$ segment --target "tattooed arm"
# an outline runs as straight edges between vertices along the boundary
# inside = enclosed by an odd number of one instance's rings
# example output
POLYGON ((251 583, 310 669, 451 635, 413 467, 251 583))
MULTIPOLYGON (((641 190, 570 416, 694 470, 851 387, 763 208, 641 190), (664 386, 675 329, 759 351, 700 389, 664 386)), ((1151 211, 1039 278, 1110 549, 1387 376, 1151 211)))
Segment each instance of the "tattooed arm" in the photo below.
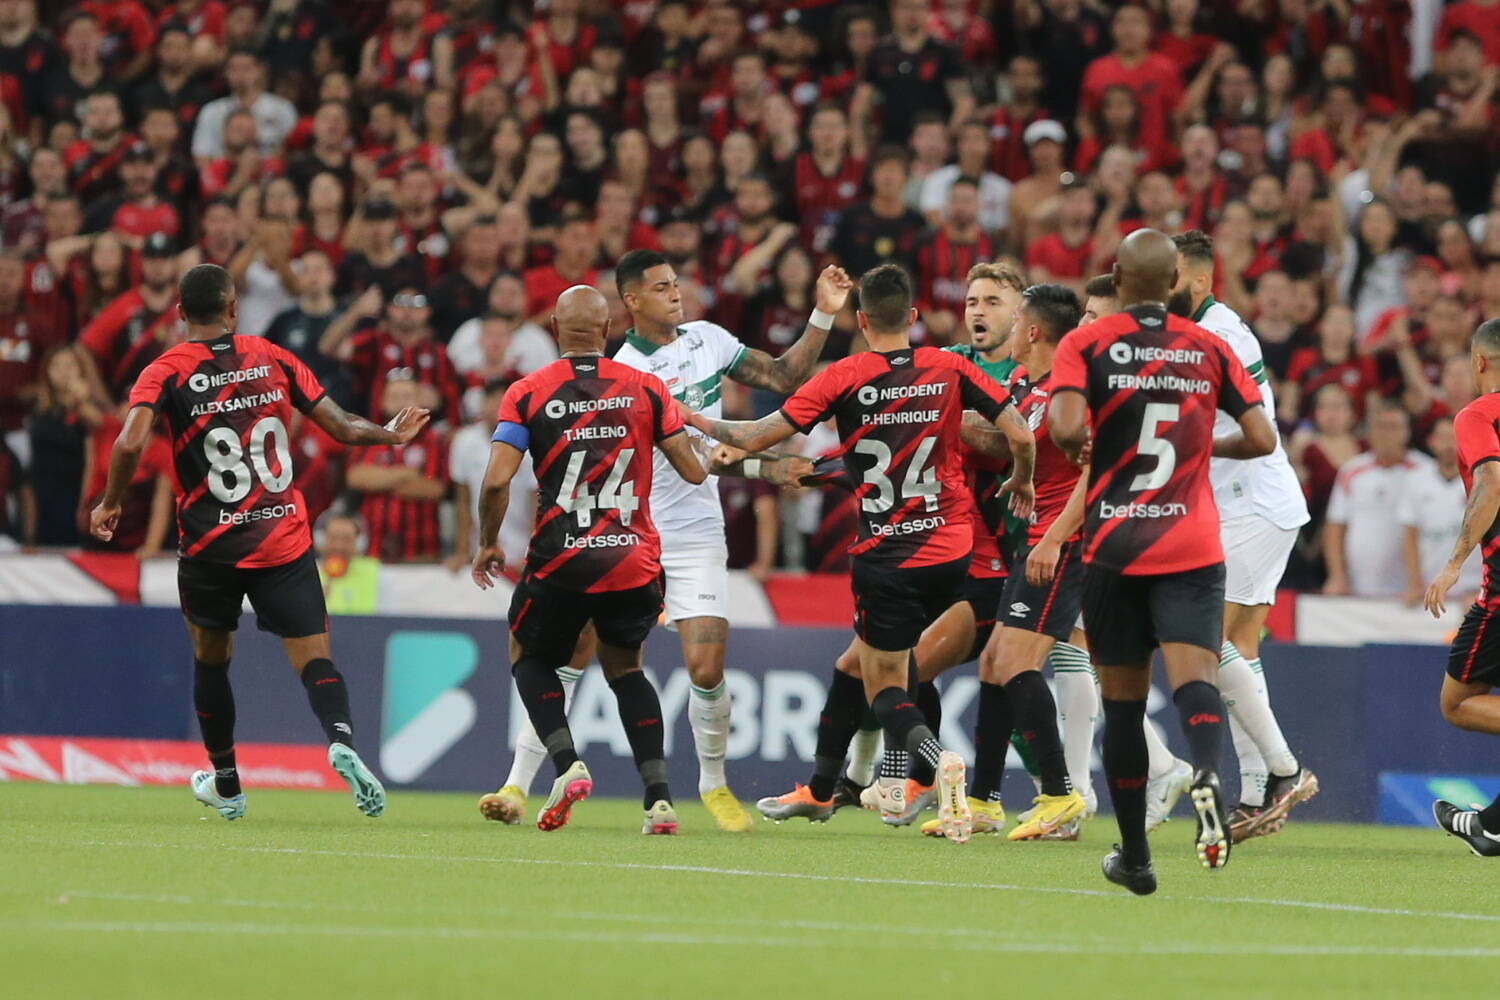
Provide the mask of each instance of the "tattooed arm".
POLYGON ((685 413, 684 418, 689 425, 719 441, 746 452, 759 452, 795 434, 796 430, 779 410, 754 421, 727 421, 708 418, 697 412, 685 413))
POLYGON ((777 486, 797 486, 802 477, 813 473, 814 467, 812 461, 801 456, 787 453, 769 452, 748 453, 721 443, 710 456, 709 471, 715 475, 742 478, 757 478, 777 486))
POLYGON ((1453 552, 1447 563, 1428 587, 1425 595, 1424 606, 1436 617, 1440 617, 1446 610, 1444 603, 1447 593, 1455 584, 1463 564, 1474 547, 1479 544, 1500 513, 1500 461, 1486 461, 1473 469, 1473 483, 1453 552))
MULTIPOLYGON (((800 338, 779 357, 774 358, 762 351, 748 348, 728 373, 729 377, 742 384, 787 395, 793 392, 807 380, 820 357, 830 329, 809 323, 800 338)), ((819 276, 816 288, 815 307, 824 313, 836 314, 843 308, 854 283, 841 268, 830 266, 819 276)))

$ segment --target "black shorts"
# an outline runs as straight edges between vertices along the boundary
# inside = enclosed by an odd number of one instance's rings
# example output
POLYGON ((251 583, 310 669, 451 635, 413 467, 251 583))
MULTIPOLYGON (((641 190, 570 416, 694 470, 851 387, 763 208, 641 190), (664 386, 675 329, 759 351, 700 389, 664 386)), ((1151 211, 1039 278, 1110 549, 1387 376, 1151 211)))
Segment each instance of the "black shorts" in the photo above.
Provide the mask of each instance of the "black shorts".
POLYGON ((178 583, 181 606, 188 621, 197 627, 215 631, 236 631, 244 600, 248 598, 256 615, 258 628, 283 638, 299 638, 326 633, 329 629, 324 592, 311 546, 302 556, 279 566, 263 568, 241 568, 226 564, 180 557, 178 564, 178 583))
POLYGON ((1127 575, 1090 565, 1084 573, 1083 610, 1093 662, 1103 666, 1129 666, 1148 663, 1156 648, 1163 643, 1180 643, 1198 646, 1218 654, 1222 645, 1225 570, 1222 562, 1188 571, 1157 575, 1127 575))
POLYGON ((966 578, 960 590, 959 600, 969 603, 974 614, 976 631, 974 643, 964 663, 977 659, 993 633, 1000 604, 1007 582, 1006 577, 975 577, 971 575, 966 578))
POLYGON ((1500 609, 1486 608, 1476 603, 1467 612, 1450 647, 1447 674, 1460 683, 1471 684, 1500 685, 1500 609))
POLYGON ((1082 542, 1069 542, 1061 546, 1055 573, 1050 583, 1040 586, 1031 585, 1026 578, 1026 562, 1032 547, 1023 548, 1014 558, 1002 603, 1001 625, 1050 636, 1060 642, 1067 641, 1076 625, 1083 600, 1083 583, 1082 542))
POLYGON ((872 565, 858 558, 853 559, 851 578, 855 607, 854 632, 868 645, 881 651, 898 651, 915 648, 924 630, 958 600, 970 560, 966 557, 946 563, 905 569, 882 565, 872 565))
POLYGON ((658 582, 627 590, 586 593, 527 577, 515 588, 508 616, 510 631, 525 655, 538 657, 550 666, 564 666, 572 659, 581 632, 592 619, 600 642, 624 649, 638 649, 657 622, 663 607, 662 590, 658 582))

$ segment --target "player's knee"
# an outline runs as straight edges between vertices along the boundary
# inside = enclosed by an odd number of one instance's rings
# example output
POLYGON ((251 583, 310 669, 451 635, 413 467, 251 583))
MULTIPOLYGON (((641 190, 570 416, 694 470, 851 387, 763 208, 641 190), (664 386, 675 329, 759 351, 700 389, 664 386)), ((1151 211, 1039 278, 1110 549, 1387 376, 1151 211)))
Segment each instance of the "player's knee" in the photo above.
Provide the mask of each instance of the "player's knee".
POLYGON ((1445 720, 1452 725, 1464 729, 1463 718, 1463 707, 1466 700, 1465 696, 1444 691, 1440 697, 1440 710, 1445 720))
POLYGON ((724 678, 724 667, 721 655, 705 655, 695 656, 689 655, 685 663, 692 685, 701 688, 713 688, 722 683, 724 678))
POLYGON ((982 683, 995 684, 1003 683, 1002 673, 999 654, 991 647, 987 647, 981 654, 979 661, 979 676, 982 683))
POLYGON ((861 676, 860 662, 857 652, 851 647, 839 657, 835 664, 835 669, 840 672, 855 677, 861 676))

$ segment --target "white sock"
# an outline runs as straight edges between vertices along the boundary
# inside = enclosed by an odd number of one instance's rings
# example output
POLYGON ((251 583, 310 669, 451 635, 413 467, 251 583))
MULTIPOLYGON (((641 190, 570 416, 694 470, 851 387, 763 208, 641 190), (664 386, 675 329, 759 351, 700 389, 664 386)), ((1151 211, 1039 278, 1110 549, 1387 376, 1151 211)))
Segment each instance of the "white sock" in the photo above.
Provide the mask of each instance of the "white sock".
POLYGON ((700 795, 727 784, 725 772, 725 755, 730 728, 731 701, 723 681, 713 689, 703 689, 694 685, 690 686, 688 713, 699 766, 699 787, 700 795))
MULTIPOLYGON (((514 785, 529 795, 536 776, 541 766, 548 758, 547 751, 537 736, 529 718, 523 715, 510 771, 505 782, 507 786, 514 785)), ((577 683, 583 671, 565 667, 556 671, 563 686, 565 698, 565 712, 570 708, 577 683)))
POLYGON ((881 745, 882 731, 878 729, 872 730, 859 729, 851 743, 850 760, 846 772, 849 779, 860 786, 867 786, 873 782, 876 771, 876 762, 881 745))
POLYGON ((1101 707, 1093 669, 1086 651, 1068 643, 1056 643, 1047 658, 1052 667, 1061 724, 1061 734, 1068 773, 1073 785, 1088 800, 1095 799, 1090 773, 1094 734, 1101 707))
POLYGON ((1143 720, 1143 727, 1146 738, 1149 759, 1148 766, 1148 777, 1152 780, 1159 778, 1172 769, 1176 762, 1176 758, 1165 744, 1148 714, 1143 720))
POLYGON ((1231 717, 1231 731, 1240 760, 1242 785, 1241 800, 1248 805, 1262 805, 1268 773, 1295 774, 1299 765, 1288 745, 1271 708, 1259 660, 1247 661, 1230 641, 1222 644, 1218 681, 1222 697, 1231 717))

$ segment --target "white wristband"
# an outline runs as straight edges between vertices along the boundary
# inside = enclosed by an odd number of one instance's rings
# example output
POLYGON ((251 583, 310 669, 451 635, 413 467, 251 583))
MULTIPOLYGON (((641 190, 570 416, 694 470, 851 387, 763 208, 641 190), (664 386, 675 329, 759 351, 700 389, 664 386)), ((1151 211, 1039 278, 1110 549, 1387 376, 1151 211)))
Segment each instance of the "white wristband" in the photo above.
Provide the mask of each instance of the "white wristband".
POLYGON ((762 463, 762 459, 758 458, 748 458, 743 461, 743 470, 747 478, 759 478, 761 473, 762 463))
POLYGON ((835 315, 815 308, 809 317, 808 324, 824 330, 831 330, 835 319, 835 315))

